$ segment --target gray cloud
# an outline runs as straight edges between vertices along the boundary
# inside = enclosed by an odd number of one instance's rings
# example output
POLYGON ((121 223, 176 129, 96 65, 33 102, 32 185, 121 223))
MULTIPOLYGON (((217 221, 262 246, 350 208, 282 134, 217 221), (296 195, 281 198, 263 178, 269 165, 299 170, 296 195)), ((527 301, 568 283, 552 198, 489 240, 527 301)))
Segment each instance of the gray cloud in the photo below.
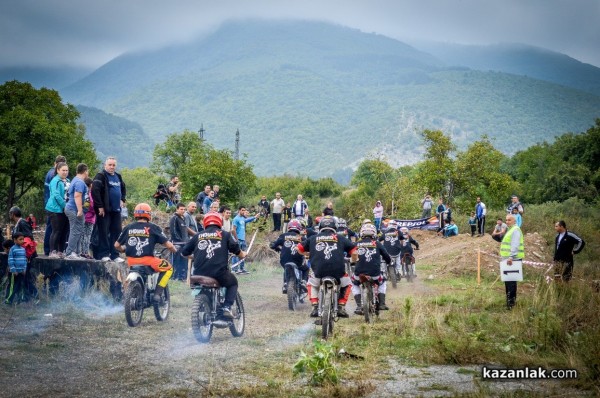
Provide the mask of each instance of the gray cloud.
POLYGON ((241 0, 176 0, 172 1, 146 0, 22 0, 16 1, 0 0, 0 66, 18 66, 22 65, 45 66, 67 65, 97 67, 124 52, 188 40, 214 28, 226 19, 250 17, 318 19, 386 35, 398 39, 419 39, 474 44, 485 44, 507 42, 530 44, 561 52, 585 62, 600 66, 600 26, 600 1, 596 0, 375 0, 368 1, 356 0, 308 0, 300 1, 264 0, 247 1, 241 0))

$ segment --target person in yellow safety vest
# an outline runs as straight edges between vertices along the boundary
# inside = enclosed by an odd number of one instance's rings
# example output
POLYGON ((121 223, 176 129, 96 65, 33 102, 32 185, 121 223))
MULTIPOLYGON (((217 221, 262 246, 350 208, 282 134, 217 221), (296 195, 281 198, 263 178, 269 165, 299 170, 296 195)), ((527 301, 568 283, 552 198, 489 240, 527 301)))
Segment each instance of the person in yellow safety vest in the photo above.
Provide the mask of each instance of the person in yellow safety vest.
MULTIPOLYGON (((505 219, 508 229, 501 242, 500 251, 500 255, 503 260, 507 260, 508 266, 512 265, 513 261, 521 261, 524 257, 524 243, 523 234, 520 228, 516 224, 515 216, 512 214, 507 214, 505 219)), ((510 310, 515 304, 517 292, 517 282, 515 281, 505 282, 507 304, 507 308, 510 310)))

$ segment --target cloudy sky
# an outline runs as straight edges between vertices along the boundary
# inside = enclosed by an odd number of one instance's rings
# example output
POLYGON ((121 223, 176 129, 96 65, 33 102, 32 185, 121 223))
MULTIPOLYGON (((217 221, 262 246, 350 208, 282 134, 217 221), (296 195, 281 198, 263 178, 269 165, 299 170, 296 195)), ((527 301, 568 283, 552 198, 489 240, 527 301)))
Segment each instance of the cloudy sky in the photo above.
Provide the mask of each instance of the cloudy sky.
POLYGON ((215 28, 225 19, 250 17, 314 19, 331 22, 408 41, 416 39, 473 44, 486 44, 506 42, 521 43, 547 48, 600 67, 600 0, 294 0, 41 0, 0 0, 0 66, 81 66, 95 68, 128 51, 161 46, 169 43, 186 41, 215 28))

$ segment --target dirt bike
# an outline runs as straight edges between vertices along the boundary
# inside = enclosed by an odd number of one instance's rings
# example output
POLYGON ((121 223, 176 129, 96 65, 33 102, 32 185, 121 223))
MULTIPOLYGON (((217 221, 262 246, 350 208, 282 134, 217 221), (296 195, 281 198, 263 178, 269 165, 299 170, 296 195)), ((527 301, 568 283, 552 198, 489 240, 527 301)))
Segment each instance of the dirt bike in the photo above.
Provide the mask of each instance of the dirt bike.
MULTIPOLYGON (((396 267, 397 260, 398 256, 391 256, 392 260, 390 265, 387 265, 385 269, 385 273, 387 280, 391 282, 393 288, 397 288, 397 282, 401 280, 401 276, 399 272, 396 267)), ((384 264, 386 263, 382 262, 382 269, 384 264)))
POLYGON ((359 276, 361 295, 361 301, 362 309, 366 324, 367 323, 374 323, 375 316, 379 316, 378 285, 378 280, 364 274, 360 274, 359 276))
POLYGON ((144 310, 153 306, 155 318, 159 321, 165 321, 168 317, 170 306, 170 294, 168 285, 163 291, 160 302, 154 302, 153 297, 156 286, 158 281, 159 273, 153 270, 150 266, 138 265, 129 268, 129 272, 126 279, 126 284, 124 298, 123 300, 126 320, 129 326, 134 327, 138 326, 141 322, 144 310))
POLYGON ((231 309, 233 315, 233 319, 223 318, 221 309, 225 298, 225 289, 219 285, 218 281, 211 277, 196 275, 192 275, 190 278, 192 293, 195 297, 192 307, 191 316, 192 329, 195 337, 200 343, 208 343, 212 337, 213 328, 229 328, 231 333, 235 337, 242 337, 245 327, 245 313, 242 299, 239 292, 231 309))
POLYGON ((321 285, 319 291, 319 311, 320 323, 322 327, 322 338, 326 339, 333 333, 334 323, 337 319, 338 302, 339 292, 339 284, 335 278, 331 277, 325 277, 321 279, 321 285))
POLYGON ((405 253, 402 258, 402 271, 403 275, 407 280, 408 282, 412 282, 415 277, 414 266, 415 260, 413 256, 409 253, 405 253))
POLYGON ((295 263, 290 262, 285 264, 285 270, 287 277, 287 290, 288 308, 293 311, 295 311, 298 303, 304 303, 307 296, 307 291, 306 286, 302 286, 302 272, 300 271, 295 263))
POLYGON ((354 265, 351 261, 351 258, 347 257, 344 258, 345 264, 345 270, 347 275, 353 275, 354 271, 355 263, 354 265))

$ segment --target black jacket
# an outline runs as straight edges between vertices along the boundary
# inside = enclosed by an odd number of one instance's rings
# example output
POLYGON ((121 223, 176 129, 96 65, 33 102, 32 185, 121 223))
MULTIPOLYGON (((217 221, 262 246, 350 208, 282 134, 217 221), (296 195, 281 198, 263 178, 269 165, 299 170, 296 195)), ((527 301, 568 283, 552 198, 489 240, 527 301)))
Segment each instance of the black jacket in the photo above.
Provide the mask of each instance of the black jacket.
POLYGON ((573 255, 578 253, 585 247, 585 243, 582 239, 572 232, 567 230, 563 238, 559 244, 558 240, 560 235, 557 235, 555 239, 555 248, 554 261, 560 261, 569 263, 573 263, 573 255))
MULTIPOLYGON (((98 213, 98 208, 104 208, 105 212, 109 212, 113 211, 110 207, 109 195, 107 171, 103 170, 97 174, 94 178, 92 188, 92 196, 94 204, 94 210, 98 213)), ((120 174, 115 172, 115 175, 119 178, 120 182, 121 190, 121 200, 126 203, 126 188, 122 178, 120 174)))

